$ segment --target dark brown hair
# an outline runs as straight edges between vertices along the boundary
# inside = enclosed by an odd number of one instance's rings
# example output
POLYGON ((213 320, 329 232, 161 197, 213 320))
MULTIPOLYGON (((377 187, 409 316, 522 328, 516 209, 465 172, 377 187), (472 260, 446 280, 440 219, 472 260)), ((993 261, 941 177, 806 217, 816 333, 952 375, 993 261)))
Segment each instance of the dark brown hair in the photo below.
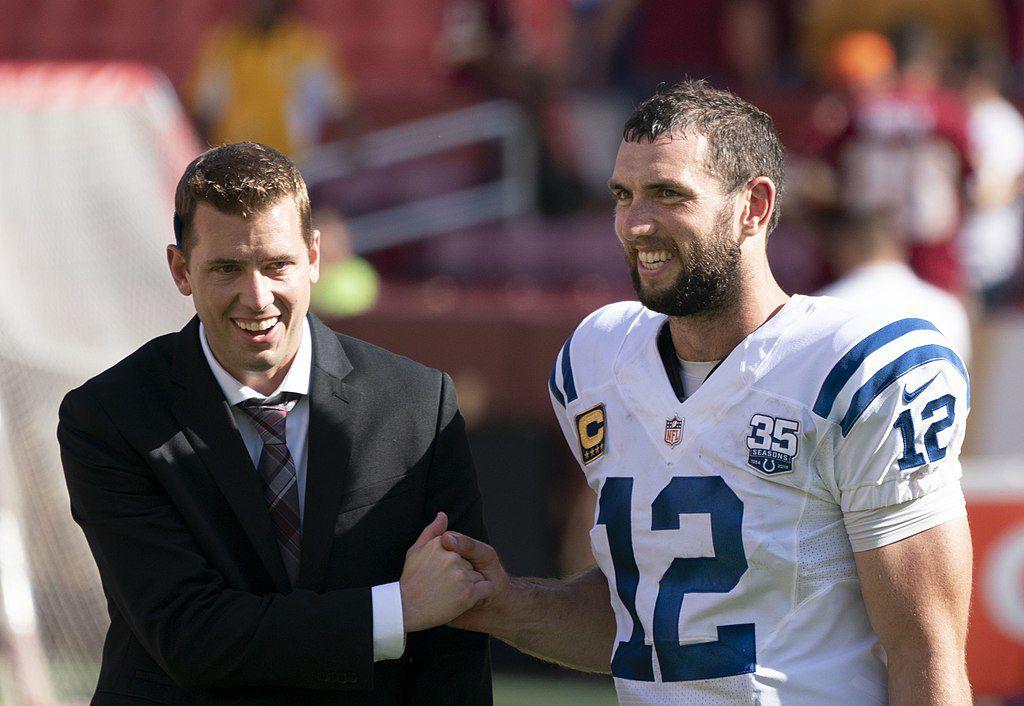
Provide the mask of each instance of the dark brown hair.
POLYGON ((768 227, 769 234, 778 223, 784 182, 783 150, 770 117, 762 111, 729 92, 712 88, 705 80, 683 82, 663 92, 659 92, 638 105, 625 124, 622 138, 628 142, 653 142, 663 134, 680 133, 693 129, 707 138, 710 146, 710 169, 723 183, 730 194, 757 176, 767 176, 775 184, 777 195, 768 227))
POLYGON ((312 244, 312 230, 309 199, 306 185, 298 169, 290 159, 277 150, 257 142, 240 142, 223 145, 206 151, 190 163, 178 183, 175 195, 174 227, 177 244, 187 256, 192 237, 192 224, 198 203, 205 202, 222 212, 247 218, 264 211, 288 196, 293 197, 299 216, 303 238, 308 246, 312 244))

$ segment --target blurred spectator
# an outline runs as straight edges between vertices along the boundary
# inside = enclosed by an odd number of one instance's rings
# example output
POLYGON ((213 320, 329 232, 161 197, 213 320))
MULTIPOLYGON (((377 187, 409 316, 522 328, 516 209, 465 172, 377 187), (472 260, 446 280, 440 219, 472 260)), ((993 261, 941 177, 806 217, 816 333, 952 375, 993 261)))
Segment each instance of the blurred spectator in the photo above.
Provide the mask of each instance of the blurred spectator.
POLYGON ((563 101, 572 124, 570 139, 578 155, 578 168, 593 194, 607 195, 607 182, 618 149, 622 125, 636 101, 655 91, 661 82, 671 86, 686 77, 705 77, 753 100, 761 100, 777 86, 780 73, 780 50, 786 43, 790 3, 780 0, 698 0, 681 7, 675 0, 570 0, 572 16, 568 58, 564 70, 569 91, 563 101))
POLYGON ((442 59, 448 66, 456 83, 471 92, 477 100, 508 100, 516 103, 523 109, 532 125, 539 148, 539 162, 537 180, 538 207, 543 214, 560 215, 574 211, 582 205, 585 197, 584 186, 576 174, 570 155, 557 153, 549 136, 557 132, 557 113, 554 109, 557 92, 555 76, 528 55, 512 20, 509 4, 504 0, 448 0, 445 7, 442 34, 437 44, 442 59))
POLYGON ((963 94, 968 106, 968 128, 975 171, 969 185, 969 210, 961 237, 962 255, 970 287, 981 294, 981 300, 988 305, 999 303, 1009 280, 1020 263, 1024 233, 1024 203, 1021 198, 1022 179, 1024 175, 1024 119, 1015 107, 1001 95, 1000 88, 1006 76, 1006 66, 996 49, 988 45, 973 44, 963 53, 960 64, 963 94))
POLYGON ((967 313, 957 298, 917 277, 906 263, 906 245, 889 214, 879 211, 851 211, 837 207, 820 208, 812 217, 820 251, 837 280, 816 294, 837 297, 871 309, 902 309, 910 315, 930 320, 947 336, 967 363, 971 352, 970 332, 967 313))
POLYGON ((846 33, 857 30, 869 30, 883 34, 890 34, 899 27, 912 22, 926 28, 937 38, 939 51, 944 53, 968 40, 980 39, 998 43, 1005 42, 1005 16, 1001 2, 997 0, 860 0, 853 2, 846 0, 814 0, 804 3, 801 14, 799 46, 804 69, 823 78, 829 66, 829 58, 837 40, 846 33))
MULTIPOLYGON (((955 294, 963 290, 962 268, 955 242, 962 220, 961 204, 965 175, 969 172, 965 108, 958 96, 941 88, 942 65, 933 36, 925 27, 908 25, 894 33, 892 44, 893 70, 883 72, 885 61, 853 76, 857 79, 847 86, 849 105, 846 124, 827 152, 837 170, 838 189, 849 208, 867 211, 889 209, 895 216, 898 228, 908 237, 910 265, 920 277, 955 294)), ((832 66, 843 66, 843 51, 850 51, 850 42, 840 40, 832 66)))
POLYGON ((1007 88, 1014 92, 1018 92, 1024 83, 1024 0, 1002 0, 1002 5, 1005 17, 1005 24, 1007 28, 1007 42, 1006 46, 1008 62, 1007 88))
POLYGON ((211 144, 248 140, 263 142, 299 160, 309 147, 325 139, 344 137, 352 133, 354 110, 353 95, 327 37, 293 17, 291 0, 248 0, 248 16, 217 29, 209 38, 199 56, 190 94, 190 105, 201 136, 211 144))
POLYGON ((766 0, 731 0, 723 6, 722 22, 719 31, 719 42, 727 75, 727 83, 733 92, 746 95, 758 95, 773 88, 779 82, 781 69, 780 53, 783 10, 788 4, 766 0))
POLYGON ((881 34, 867 30, 859 30, 848 33, 839 38, 835 44, 830 58, 829 73, 832 80, 841 90, 845 90, 853 98, 865 98, 872 92, 884 90, 889 84, 896 65, 896 57, 891 43, 881 34))
POLYGON ((675 0, 573 0, 577 18, 576 63, 589 81, 605 81, 627 94, 633 102, 652 93, 662 82, 672 85, 687 77, 704 78, 742 92, 759 92, 771 87, 778 77, 782 25, 788 25, 789 4, 780 0, 692 0, 683 7, 675 0))
POLYGON ((379 295, 380 285, 378 274, 369 262, 353 254, 350 235, 344 220, 332 209, 319 209, 314 214, 314 222, 320 233, 321 258, 319 282, 312 288, 311 307, 319 316, 330 319, 363 314, 372 309, 379 295))
POLYGON ((622 127, 633 106, 629 93, 621 84, 613 79, 613 65, 617 64, 621 25, 633 11, 633 3, 607 0, 570 0, 571 15, 569 24, 568 51, 561 70, 567 91, 563 99, 567 118, 571 122, 570 141, 577 158, 578 171, 592 195, 606 196, 608 177, 611 173, 621 139, 622 127))

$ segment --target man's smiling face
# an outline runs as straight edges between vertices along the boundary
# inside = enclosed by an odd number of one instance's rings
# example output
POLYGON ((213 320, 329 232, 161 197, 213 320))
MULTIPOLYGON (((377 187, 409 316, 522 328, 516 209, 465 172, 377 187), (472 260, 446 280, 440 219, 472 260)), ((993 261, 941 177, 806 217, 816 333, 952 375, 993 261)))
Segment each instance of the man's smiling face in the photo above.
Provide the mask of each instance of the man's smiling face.
POLYGON ((739 239, 734 221, 735 195, 727 193, 723 184, 707 167, 708 143, 703 134, 669 134, 657 137, 652 143, 622 141, 609 185, 616 199, 615 229, 626 256, 635 288, 642 303, 650 309, 673 316, 685 316, 727 307, 735 295, 740 263, 739 239))
POLYGON ((295 200, 289 195, 267 209, 248 217, 226 214, 203 202, 197 205, 192 226, 188 256, 172 247, 170 258, 172 275, 181 294, 191 295, 212 352, 224 368, 239 381, 265 394, 273 392, 283 379, 301 341, 303 321, 309 306, 311 284, 317 282, 319 271, 319 234, 314 231, 311 245, 304 240, 295 200))

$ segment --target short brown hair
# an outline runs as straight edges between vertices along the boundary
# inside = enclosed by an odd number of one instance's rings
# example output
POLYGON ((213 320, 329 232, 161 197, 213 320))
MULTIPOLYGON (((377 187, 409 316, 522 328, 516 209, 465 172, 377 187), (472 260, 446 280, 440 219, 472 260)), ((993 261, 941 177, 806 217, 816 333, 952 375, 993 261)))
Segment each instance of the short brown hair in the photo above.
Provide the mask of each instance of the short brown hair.
POLYGON ((774 229, 779 219, 784 180, 783 150, 770 117, 762 111, 729 92, 713 88, 705 80, 683 82, 664 92, 659 92, 638 105, 625 124, 622 138, 628 142, 652 142, 663 134, 682 133, 691 128, 706 137, 710 145, 710 169, 724 184, 730 193, 756 177, 765 175, 775 183, 777 193, 775 204, 768 226, 769 233, 774 229))
POLYGON ((258 142, 239 142, 223 145, 206 151, 189 164, 177 185, 175 196, 174 230, 177 244, 187 256, 192 236, 192 224, 198 203, 205 202, 222 212, 247 218, 272 206, 288 195, 293 197, 298 211, 303 237, 308 247, 312 244, 312 231, 309 196, 305 182, 295 164, 281 152, 258 142))

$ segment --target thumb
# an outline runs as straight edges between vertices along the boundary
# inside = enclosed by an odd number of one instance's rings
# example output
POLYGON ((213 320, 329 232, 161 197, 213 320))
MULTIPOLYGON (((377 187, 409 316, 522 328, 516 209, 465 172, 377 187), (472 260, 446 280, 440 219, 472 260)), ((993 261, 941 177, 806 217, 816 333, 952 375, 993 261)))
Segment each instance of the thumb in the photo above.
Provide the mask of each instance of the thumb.
POLYGON ((482 580, 473 584, 471 592, 470 602, 474 605, 480 601, 489 597, 493 590, 493 585, 490 581, 482 580))
POLYGON ((448 550, 457 553, 469 562, 473 568, 486 576, 497 561, 497 556, 492 547, 485 543, 456 532, 448 532, 443 535, 441 542, 443 547, 448 550))
POLYGON ((448 518, 444 512, 439 512, 433 521, 425 527, 410 549, 416 549, 426 544, 433 539, 443 534, 447 528, 448 518))

